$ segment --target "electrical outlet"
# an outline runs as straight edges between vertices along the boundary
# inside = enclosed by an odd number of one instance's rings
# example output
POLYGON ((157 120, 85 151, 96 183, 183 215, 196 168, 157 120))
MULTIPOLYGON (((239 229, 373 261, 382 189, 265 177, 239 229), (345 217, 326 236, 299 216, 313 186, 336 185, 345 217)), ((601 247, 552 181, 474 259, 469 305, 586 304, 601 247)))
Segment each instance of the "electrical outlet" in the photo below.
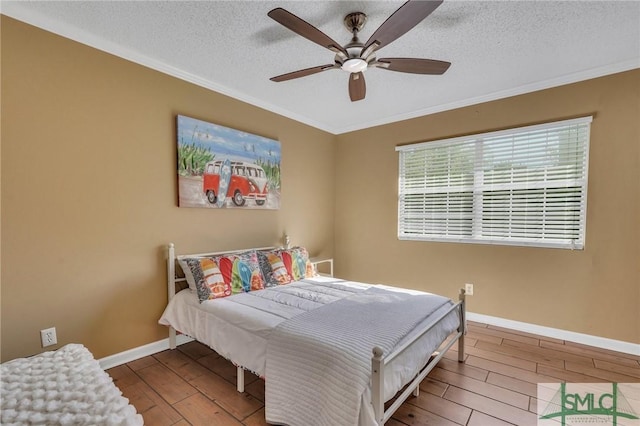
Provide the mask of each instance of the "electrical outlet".
POLYGON ((474 285, 471 283, 465 283, 465 294, 471 296, 474 294, 474 285))
POLYGON ((41 330, 41 337, 42 347, 52 346, 57 344, 57 338, 55 326, 47 329, 41 330))

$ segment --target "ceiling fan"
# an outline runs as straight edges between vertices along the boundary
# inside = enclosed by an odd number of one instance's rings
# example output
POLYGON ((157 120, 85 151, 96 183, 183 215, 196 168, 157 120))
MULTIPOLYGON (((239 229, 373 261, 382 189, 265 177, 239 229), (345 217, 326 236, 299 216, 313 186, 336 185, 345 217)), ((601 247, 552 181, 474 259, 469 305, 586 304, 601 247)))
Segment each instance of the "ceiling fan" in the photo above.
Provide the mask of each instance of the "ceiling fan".
POLYGON ((300 18, 282 8, 275 8, 268 13, 269 17, 296 33, 330 50, 335 53, 334 63, 304 69, 272 77, 271 81, 280 82, 315 74, 326 70, 339 69, 349 72, 349 94, 352 102, 365 99, 366 86, 363 72, 369 68, 378 68, 401 72, 419 74, 441 75, 450 67, 450 62, 429 59, 407 58, 376 58, 376 52, 409 31, 429 15, 441 4, 443 0, 431 1, 409 0, 393 13, 373 34, 364 45, 358 38, 358 34, 366 22, 366 14, 359 12, 350 13, 344 19, 344 24, 352 36, 351 42, 342 46, 318 29, 300 18))

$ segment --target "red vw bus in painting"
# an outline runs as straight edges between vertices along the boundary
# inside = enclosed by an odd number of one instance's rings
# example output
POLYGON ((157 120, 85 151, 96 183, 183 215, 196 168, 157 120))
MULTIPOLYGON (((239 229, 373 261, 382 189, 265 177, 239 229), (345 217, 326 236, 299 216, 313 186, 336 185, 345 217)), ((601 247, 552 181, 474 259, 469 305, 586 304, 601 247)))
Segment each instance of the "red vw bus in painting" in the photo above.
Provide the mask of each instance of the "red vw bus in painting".
MULTIPOLYGON (((238 161, 231 161, 231 175, 226 194, 226 197, 230 197, 236 206, 241 206, 245 205, 246 199, 253 199, 258 206, 262 206, 266 201, 268 192, 266 175, 263 169, 256 164, 238 161)), ((216 204, 218 200, 218 193, 220 182, 220 174, 224 161, 217 160, 206 163, 203 179, 203 191, 207 198, 209 204, 216 204)))

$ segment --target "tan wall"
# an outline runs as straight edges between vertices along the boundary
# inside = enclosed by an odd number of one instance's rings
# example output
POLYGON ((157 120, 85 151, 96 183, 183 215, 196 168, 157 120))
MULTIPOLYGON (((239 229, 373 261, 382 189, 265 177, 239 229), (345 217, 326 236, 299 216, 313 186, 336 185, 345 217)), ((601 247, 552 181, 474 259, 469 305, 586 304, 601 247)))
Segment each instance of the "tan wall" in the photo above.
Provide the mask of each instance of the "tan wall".
POLYGON ((1 353, 3 361, 41 351, 39 329, 56 326, 59 343, 81 342, 99 358, 167 337, 167 330, 156 323, 166 303, 166 279, 163 246, 173 241, 181 253, 279 244, 285 229, 294 243, 306 245, 312 254, 332 254, 334 198, 334 136, 318 130, 43 31, 2 16, 2 113, 1 218, 2 226, 1 353), (280 211, 190 209, 177 207, 176 151, 176 114, 181 114, 280 140, 282 151, 282 190, 280 211))
POLYGON ((338 275, 351 279, 389 283, 455 296, 458 289, 466 282, 475 283, 475 295, 469 298, 469 310, 478 313, 636 343, 640 340, 640 69, 620 74, 346 134, 338 137, 336 171, 336 270, 338 275), (582 251, 486 245, 398 241, 397 236, 397 189, 398 155, 394 150, 397 145, 489 131, 581 116, 595 114, 592 126, 589 173, 586 249, 582 251))
POLYGON ((1 219, 1 360, 40 352, 39 329, 56 325, 60 344, 81 341, 99 358, 164 338, 167 330, 155 324, 166 302, 163 245, 173 241, 181 252, 277 244, 284 230, 313 254, 336 255, 336 273, 347 278, 409 286, 453 296, 463 282, 475 282, 476 294, 468 300, 470 311, 632 342, 640 342, 640 223, 640 70, 356 132, 336 137, 277 115, 184 82, 34 28, 2 16, 1 219), (397 241, 396 233, 397 203, 397 145, 587 115, 595 114, 592 131, 587 236, 585 251, 397 241), (282 203, 280 211, 183 209, 177 208, 175 122, 178 113, 280 140, 282 144, 282 203))

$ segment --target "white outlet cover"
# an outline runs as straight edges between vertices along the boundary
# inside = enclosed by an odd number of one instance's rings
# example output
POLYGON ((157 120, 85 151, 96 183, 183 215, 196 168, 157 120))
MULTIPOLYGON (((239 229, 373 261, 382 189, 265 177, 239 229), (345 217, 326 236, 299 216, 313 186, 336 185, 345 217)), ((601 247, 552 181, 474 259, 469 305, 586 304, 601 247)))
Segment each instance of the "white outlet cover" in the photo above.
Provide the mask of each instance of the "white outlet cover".
POLYGON ((55 327, 52 327, 52 328, 41 330, 41 339, 42 347, 52 346, 57 344, 57 340, 56 331, 55 327))

